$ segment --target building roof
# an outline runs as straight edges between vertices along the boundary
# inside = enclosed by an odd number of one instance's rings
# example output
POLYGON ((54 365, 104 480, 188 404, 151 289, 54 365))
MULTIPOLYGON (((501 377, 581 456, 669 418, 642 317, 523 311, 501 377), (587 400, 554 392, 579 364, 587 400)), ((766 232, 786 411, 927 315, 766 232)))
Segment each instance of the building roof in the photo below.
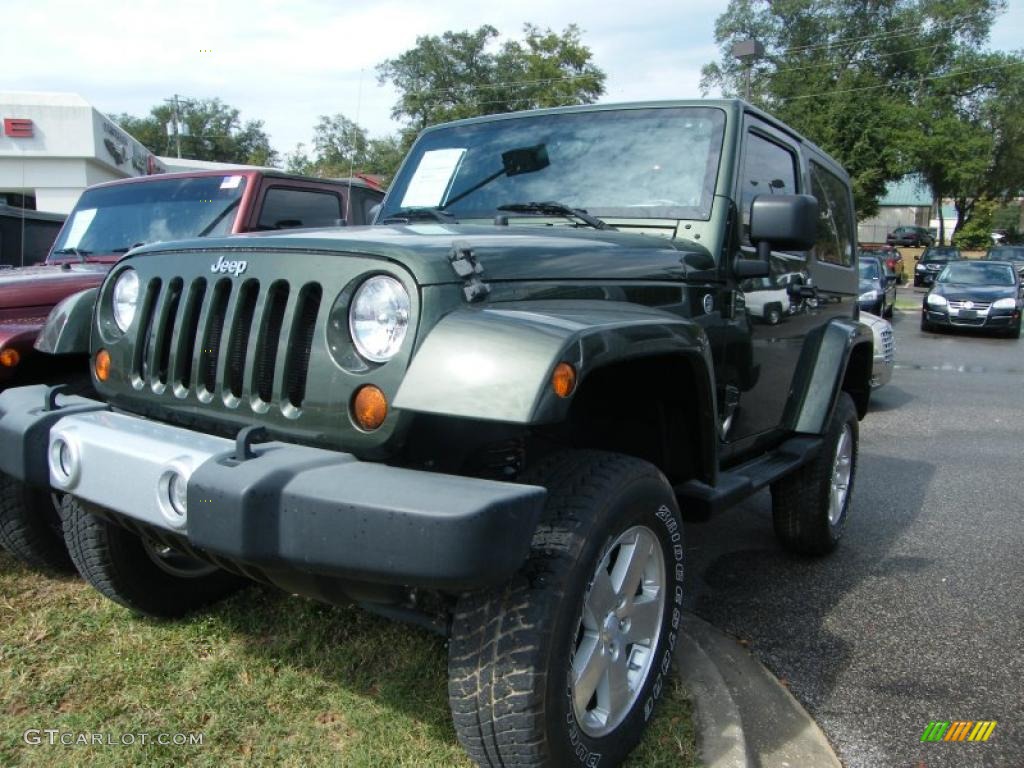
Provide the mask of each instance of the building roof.
POLYGON ((921 177, 914 175, 909 175, 898 181, 889 183, 885 194, 879 202, 880 207, 930 207, 932 203, 931 193, 921 177))

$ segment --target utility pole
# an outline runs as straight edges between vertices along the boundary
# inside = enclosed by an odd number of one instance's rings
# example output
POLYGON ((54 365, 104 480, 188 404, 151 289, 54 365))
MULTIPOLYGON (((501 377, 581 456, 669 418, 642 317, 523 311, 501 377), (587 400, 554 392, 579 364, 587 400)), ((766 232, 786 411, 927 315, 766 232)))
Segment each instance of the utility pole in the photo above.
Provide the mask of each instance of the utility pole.
POLYGON ((733 56, 744 64, 745 70, 745 98, 748 103, 751 99, 751 72, 753 63, 764 55, 764 48, 762 44, 755 39, 751 38, 735 43, 732 47, 731 52, 733 56))
POLYGON ((165 102, 171 103, 172 113, 171 128, 175 142, 177 158, 182 158, 180 118, 179 95, 175 93, 171 99, 165 99, 165 102))

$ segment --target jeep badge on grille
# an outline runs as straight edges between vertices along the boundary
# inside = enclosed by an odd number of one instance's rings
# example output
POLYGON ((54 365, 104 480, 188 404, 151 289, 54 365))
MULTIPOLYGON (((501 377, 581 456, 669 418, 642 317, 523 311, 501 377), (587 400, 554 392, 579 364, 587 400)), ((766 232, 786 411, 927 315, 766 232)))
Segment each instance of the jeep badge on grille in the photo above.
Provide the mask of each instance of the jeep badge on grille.
POLYGON ((211 266, 211 272, 215 274, 218 273, 226 273, 238 277, 247 270, 247 261, 243 260, 225 260, 223 256, 220 256, 217 262, 211 266))

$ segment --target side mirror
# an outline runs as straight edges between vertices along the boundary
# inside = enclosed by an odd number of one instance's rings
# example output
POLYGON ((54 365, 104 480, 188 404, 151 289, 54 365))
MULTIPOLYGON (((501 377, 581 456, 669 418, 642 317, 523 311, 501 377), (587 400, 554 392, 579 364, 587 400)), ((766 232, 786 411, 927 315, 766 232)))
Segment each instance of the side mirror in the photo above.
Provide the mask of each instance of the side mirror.
POLYGON ((750 241, 757 246, 759 257, 766 261, 771 250, 808 250, 816 243, 819 211, 817 199, 809 195, 759 195, 752 200, 750 219, 750 241))

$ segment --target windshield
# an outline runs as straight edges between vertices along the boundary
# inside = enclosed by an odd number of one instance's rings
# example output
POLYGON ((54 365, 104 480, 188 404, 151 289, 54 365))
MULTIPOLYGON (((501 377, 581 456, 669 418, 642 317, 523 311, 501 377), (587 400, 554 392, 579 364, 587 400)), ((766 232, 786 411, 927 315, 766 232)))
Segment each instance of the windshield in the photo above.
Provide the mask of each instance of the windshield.
POLYGON ((982 285, 1011 286, 1015 284, 1013 268, 1004 265, 965 262, 948 265, 937 279, 939 283, 952 283, 972 285, 982 285))
POLYGON ((380 220, 409 208, 440 208, 458 218, 493 218, 500 206, 516 203, 554 201, 598 216, 632 218, 685 218, 706 220, 710 215, 724 130, 725 112, 712 108, 649 108, 534 115, 459 125, 428 132, 418 140, 389 191, 380 220))
POLYGON ((102 255, 124 252, 137 244, 176 240, 199 236, 229 234, 232 230, 246 181, 244 176, 228 175, 142 181, 119 185, 86 189, 59 235, 50 254, 50 261, 64 261, 93 254, 102 255))
POLYGON ((959 249, 951 247, 935 247, 926 249, 922 257, 921 261, 943 261, 960 259, 961 255, 959 249))
POLYGON ((879 279, 879 266, 877 261, 873 258, 859 261, 860 278, 863 280, 875 280, 879 279))
POLYGON ((1024 248, 1018 247, 1001 247, 990 249, 986 255, 986 259, 991 260, 1014 261, 1024 261, 1024 248))

